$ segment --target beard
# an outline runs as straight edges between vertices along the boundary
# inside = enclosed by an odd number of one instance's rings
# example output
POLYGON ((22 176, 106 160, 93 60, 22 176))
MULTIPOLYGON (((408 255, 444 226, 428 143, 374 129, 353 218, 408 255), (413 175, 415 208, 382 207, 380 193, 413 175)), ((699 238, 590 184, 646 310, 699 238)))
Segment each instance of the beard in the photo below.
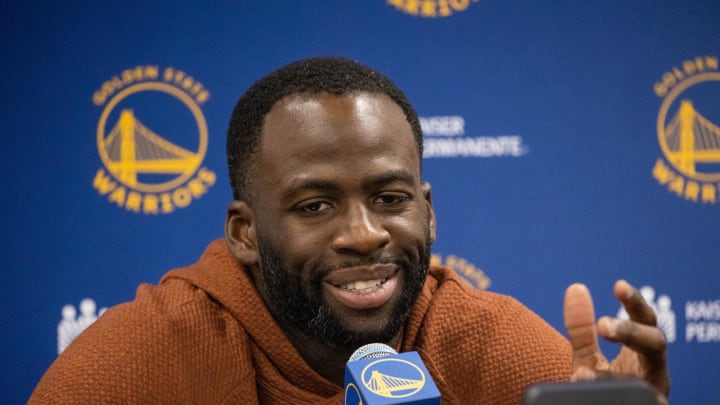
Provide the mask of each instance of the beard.
POLYGON ((320 265, 312 270, 310 279, 306 283, 296 269, 289 268, 277 247, 267 240, 258 235, 258 248, 262 263, 261 268, 267 304, 273 316, 284 330, 289 326, 309 340, 325 345, 337 350, 350 351, 369 343, 388 342, 396 335, 407 319, 423 287, 429 270, 430 254, 430 241, 428 232, 426 232, 425 242, 419 251, 418 263, 412 263, 409 258, 386 257, 370 258, 346 262, 335 266, 320 265), (401 291, 388 320, 374 330, 358 331, 349 329, 327 304, 323 297, 323 278, 335 269, 374 264, 376 263, 395 264, 403 275, 401 291))

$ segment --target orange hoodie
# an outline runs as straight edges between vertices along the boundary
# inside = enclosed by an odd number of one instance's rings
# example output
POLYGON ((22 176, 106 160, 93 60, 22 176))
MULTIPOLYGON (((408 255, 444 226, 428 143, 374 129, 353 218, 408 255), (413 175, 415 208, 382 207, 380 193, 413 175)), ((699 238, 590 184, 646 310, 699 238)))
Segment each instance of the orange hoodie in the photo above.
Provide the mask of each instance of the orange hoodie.
MULTIPOLYGON (((268 312, 247 273, 227 249, 223 240, 213 241, 196 264, 166 273, 158 286, 140 285, 134 301, 111 308, 69 346, 45 374, 30 398, 29 404, 44 403, 73 404, 88 403, 327 404, 342 404, 342 387, 327 381, 306 364, 268 312)), ((520 404, 524 387, 533 382, 565 380, 570 376, 571 352, 568 342, 550 326, 513 298, 471 288, 449 268, 433 267, 404 331, 401 351, 419 351, 446 404, 520 404)))

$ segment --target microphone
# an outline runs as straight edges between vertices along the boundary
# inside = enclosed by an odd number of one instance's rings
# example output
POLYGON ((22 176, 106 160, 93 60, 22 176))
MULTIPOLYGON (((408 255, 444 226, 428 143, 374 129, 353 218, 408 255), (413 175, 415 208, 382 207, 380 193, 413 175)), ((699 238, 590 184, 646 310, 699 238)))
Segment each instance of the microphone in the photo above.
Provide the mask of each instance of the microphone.
POLYGON ((398 353, 390 346, 379 343, 372 343, 358 348, 351 356, 346 366, 344 389, 344 405, 377 405, 410 404, 437 405, 441 404, 440 393, 417 352, 410 352, 398 353))

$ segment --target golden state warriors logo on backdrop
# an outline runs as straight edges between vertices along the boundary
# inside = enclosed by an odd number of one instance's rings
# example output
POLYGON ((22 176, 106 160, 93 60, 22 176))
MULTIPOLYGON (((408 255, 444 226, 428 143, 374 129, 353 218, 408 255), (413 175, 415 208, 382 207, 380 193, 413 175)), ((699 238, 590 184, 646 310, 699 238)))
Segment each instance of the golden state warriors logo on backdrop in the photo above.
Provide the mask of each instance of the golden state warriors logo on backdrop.
POLYGON ((394 358, 387 358, 374 361, 367 365, 362 372, 362 382, 365 387, 372 392, 377 395, 388 398, 404 398, 409 397, 421 391, 425 385, 426 377, 423 371, 416 365, 406 360, 394 358))
POLYGON ((657 134, 660 148, 665 158, 657 158, 653 170, 653 176, 659 183, 678 196, 692 202, 713 203, 720 203, 720 122, 720 75, 717 57, 705 56, 686 60, 681 65, 669 69, 654 86, 655 94, 662 99, 657 119, 657 134))
POLYGON ((216 181, 215 172, 201 166, 207 150, 208 140, 208 129, 201 107, 210 97, 210 93, 201 83, 183 71, 170 67, 162 69, 158 66, 150 65, 125 70, 104 83, 93 95, 94 104, 103 108, 98 123, 96 137, 99 156, 104 167, 97 170, 92 186, 112 203, 131 212, 149 214, 166 214, 188 206, 194 200, 203 196, 216 181))
POLYGON ((447 255, 443 262, 443 257, 439 254, 432 254, 431 259, 431 265, 443 265, 451 268, 466 281, 470 283, 475 288, 482 290, 487 290, 491 283, 490 278, 486 275, 484 271, 466 260, 460 257, 453 255, 447 255))
POLYGON ((461 12, 467 10, 471 3, 476 3, 480 0, 387 0, 387 3, 394 6, 399 10, 405 13, 415 16, 428 18, 439 17, 447 17, 456 12, 461 12))

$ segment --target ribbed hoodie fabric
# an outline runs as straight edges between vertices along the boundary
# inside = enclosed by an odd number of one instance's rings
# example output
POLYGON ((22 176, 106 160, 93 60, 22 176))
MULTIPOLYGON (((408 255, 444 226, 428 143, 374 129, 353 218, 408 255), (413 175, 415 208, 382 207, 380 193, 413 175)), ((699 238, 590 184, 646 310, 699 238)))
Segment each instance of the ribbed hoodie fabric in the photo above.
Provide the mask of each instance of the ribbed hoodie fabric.
MULTIPOLYGON (((342 388, 320 376, 308 366, 274 321, 257 293, 250 277, 228 250, 223 240, 216 240, 210 244, 198 262, 188 267, 169 271, 156 286, 145 284, 139 287, 134 301, 111 308, 75 340, 52 365, 43 377, 30 398, 29 404, 95 404, 342 404, 342 388)), ((571 352, 568 342, 549 325, 513 298, 473 289, 448 268, 434 265, 404 331, 401 351, 418 351, 441 392, 444 404, 520 404, 524 387, 534 382, 566 380, 570 376, 571 352)))

